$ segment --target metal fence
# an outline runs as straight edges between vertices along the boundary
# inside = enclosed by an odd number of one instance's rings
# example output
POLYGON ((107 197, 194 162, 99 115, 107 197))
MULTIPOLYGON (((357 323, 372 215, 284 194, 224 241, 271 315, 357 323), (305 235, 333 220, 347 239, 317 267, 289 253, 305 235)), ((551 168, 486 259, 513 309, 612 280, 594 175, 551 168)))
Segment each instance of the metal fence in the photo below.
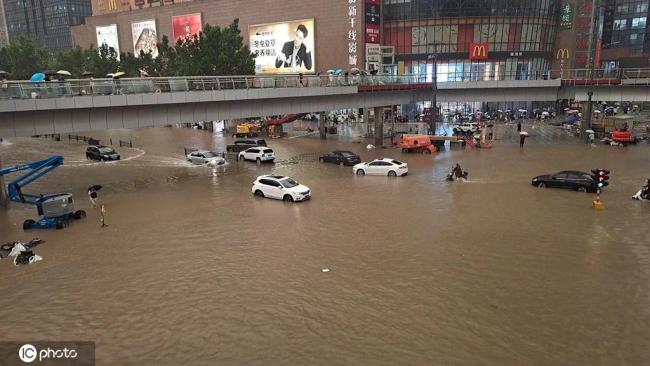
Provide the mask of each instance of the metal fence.
MULTIPOLYGON (((389 75, 343 75, 301 75, 235 76, 167 77, 111 79, 74 79, 62 81, 35 82, 25 81, 3 81, 0 90, 0 99, 41 99, 80 96, 150 94, 199 91, 261 89, 360 86, 382 86, 382 90, 400 90, 431 85, 434 77, 430 74, 406 75, 397 76, 389 75)), ((506 81, 517 80, 544 80, 559 79, 571 81, 581 80, 585 81, 600 80, 599 84, 605 83, 616 84, 622 79, 633 79, 650 78, 650 69, 569 69, 530 73, 512 72, 503 72, 488 74, 476 72, 456 73, 437 73, 437 83, 456 82, 506 81)))

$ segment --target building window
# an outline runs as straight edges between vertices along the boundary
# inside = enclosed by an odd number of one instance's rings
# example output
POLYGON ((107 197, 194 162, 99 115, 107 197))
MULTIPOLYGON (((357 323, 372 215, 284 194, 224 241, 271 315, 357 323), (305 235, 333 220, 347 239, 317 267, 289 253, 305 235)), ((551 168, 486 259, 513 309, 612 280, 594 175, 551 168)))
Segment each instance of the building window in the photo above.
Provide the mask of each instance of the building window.
POLYGON ((637 4, 636 7, 636 13, 644 13, 648 11, 648 4, 647 2, 645 3, 637 4))
POLYGON ((640 17, 638 18, 633 18, 632 21, 632 29, 641 29, 646 28, 646 22, 647 18, 645 17, 640 17))
POLYGON ((628 13, 629 9, 628 4, 623 4, 625 5, 621 5, 617 6, 616 12, 619 14, 624 13, 628 13))
POLYGON ((617 19, 615 20, 614 21, 614 30, 622 30, 626 29, 627 23, 627 19, 617 19))

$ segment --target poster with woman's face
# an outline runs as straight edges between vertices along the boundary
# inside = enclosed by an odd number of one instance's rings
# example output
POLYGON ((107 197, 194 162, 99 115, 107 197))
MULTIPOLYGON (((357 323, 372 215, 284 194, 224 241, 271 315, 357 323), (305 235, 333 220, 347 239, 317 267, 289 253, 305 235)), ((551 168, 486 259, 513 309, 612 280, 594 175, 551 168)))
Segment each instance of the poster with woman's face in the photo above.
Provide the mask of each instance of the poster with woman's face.
POLYGON ((131 23, 132 30, 134 53, 137 58, 142 50, 145 54, 151 52, 152 57, 155 58, 158 56, 157 41, 156 24, 156 20, 148 20, 144 21, 131 23))
POLYGON ((197 14, 193 14, 177 16, 172 16, 172 24, 173 40, 175 44, 179 39, 184 39, 187 37, 192 37, 199 34, 202 30, 201 15, 202 14, 198 13, 197 14))

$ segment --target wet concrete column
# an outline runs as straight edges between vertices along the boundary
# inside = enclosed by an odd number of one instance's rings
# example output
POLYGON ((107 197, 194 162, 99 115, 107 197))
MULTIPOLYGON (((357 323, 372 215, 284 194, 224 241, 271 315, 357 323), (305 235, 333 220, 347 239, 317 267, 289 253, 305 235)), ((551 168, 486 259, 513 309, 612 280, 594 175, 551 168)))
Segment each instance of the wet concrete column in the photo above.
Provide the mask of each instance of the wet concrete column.
MULTIPOLYGON (((5 179, 4 176, 0 176, 0 208, 4 208, 8 207, 8 197, 6 191, 5 179)), ((2 159, 0 157, 0 169, 1 171, 3 167, 2 163, 2 159)))
POLYGON ((320 112, 319 119, 319 127, 320 139, 326 139, 326 129, 325 125, 326 119, 326 113, 324 112, 320 112))
POLYGON ((383 134, 384 116, 383 107, 374 107, 374 145, 378 147, 383 146, 384 138, 383 134))

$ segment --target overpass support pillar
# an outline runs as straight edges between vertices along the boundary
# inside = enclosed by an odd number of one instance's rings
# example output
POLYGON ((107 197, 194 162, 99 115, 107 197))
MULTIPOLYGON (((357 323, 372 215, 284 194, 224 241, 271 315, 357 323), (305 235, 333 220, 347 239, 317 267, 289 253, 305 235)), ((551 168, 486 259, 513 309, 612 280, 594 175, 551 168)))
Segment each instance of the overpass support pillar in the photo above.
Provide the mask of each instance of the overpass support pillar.
POLYGON ((374 145, 378 147, 383 146, 384 140, 383 132, 384 122, 384 107, 374 107, 374 145))
MULTIPOLYGON (((0 208, 7 208, 8 206, 8 197, 6 192, 6 188, 4 176, 0 176, 0 208)), ((0 157, 0 170, 2 170, 2 161, 0 157)))
POLYGON ((320 139, 326 139, 326 113, 324 112, 320 112, 319 119, 319 131, 320 139))

